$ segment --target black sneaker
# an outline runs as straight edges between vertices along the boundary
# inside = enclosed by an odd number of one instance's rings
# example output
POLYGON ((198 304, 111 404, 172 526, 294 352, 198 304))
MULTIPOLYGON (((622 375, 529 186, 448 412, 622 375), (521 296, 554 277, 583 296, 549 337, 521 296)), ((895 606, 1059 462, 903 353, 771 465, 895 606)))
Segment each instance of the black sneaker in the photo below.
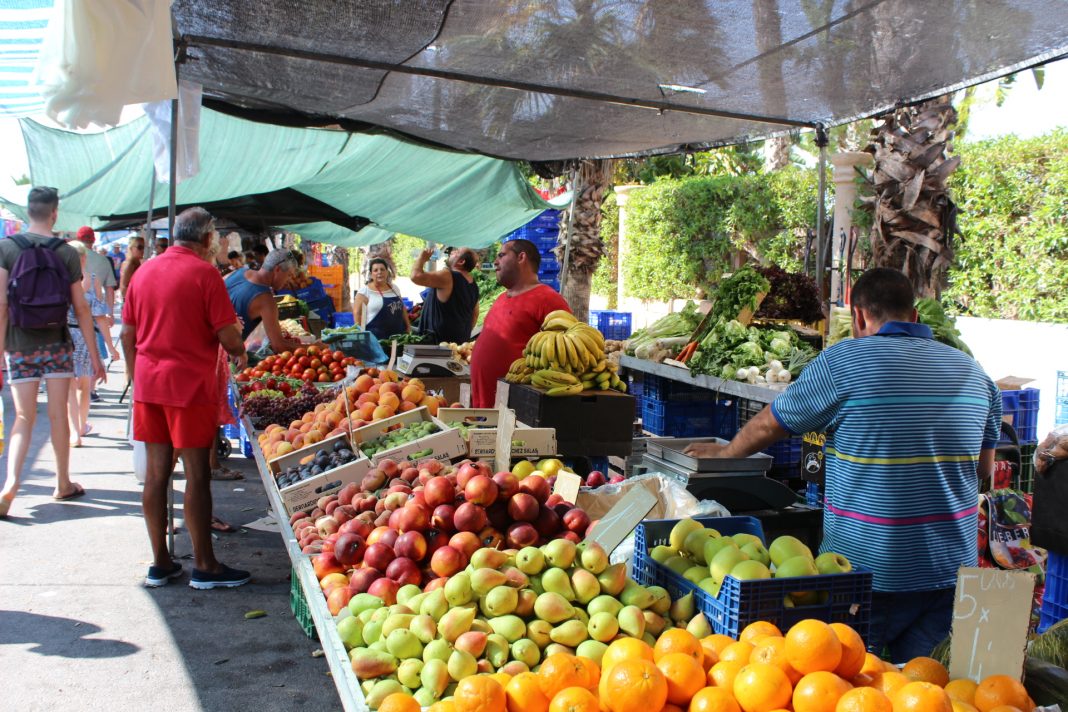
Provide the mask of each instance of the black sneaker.
POLYGON ((94 403, 99 402, 102 400, 101 396, 94 390, 90 392, 90 401, 94 403))
POLYGON ((234 569, 224 565, 218 573, 205 572, 194 568, 190 579, 189 586, 194 589, 203 590, 218 588, 232 588, 242 586, 250 581, 251 577, 250 572, 234 569))
POLYGON ((173 562, 173 568, 168 570, 161 567, 151 566, 144 581, 144 587, 160 587, 166 585, 172 580, 179 578, 183 573, 183 569, 180 563, 173 562))

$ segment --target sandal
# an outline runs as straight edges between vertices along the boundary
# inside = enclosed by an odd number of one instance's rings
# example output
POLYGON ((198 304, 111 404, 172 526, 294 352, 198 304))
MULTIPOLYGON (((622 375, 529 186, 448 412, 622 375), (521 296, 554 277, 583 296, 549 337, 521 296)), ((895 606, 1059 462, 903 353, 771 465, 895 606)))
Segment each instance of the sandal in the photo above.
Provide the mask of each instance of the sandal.
POLYGON ((232 533, 238 530, 230 524, 215 516, 212 516, 211 527, 213 531, 225 533, 232 533))
POLYGON ((54 501, 66 501, 80 498, 86 494, 86 490, 79 483, 72 483, 73 491, 67 495, 59 496, 53 496, 54 501))
POLYGON ((13 498, 7 499, 0 498, 0 519, 6 519, 13 501, 13 498))
POLYGON ((244 476, 239 472, 225 467, 221 467, 211 471, 211 479, 225 481, 244 480, 244 476))

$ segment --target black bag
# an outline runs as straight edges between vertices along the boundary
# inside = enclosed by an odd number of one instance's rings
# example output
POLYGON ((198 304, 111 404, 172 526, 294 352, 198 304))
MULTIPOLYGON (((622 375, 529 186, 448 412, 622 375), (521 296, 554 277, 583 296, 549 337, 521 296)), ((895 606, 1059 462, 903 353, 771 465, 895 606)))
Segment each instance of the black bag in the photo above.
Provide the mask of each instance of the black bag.
POLYGON ((1034 544, 1061 554, 1068 553, 1068 490, 1068 460, 1058 460, 1041 473, 1035 472, 1032 512, 1032 522, 1031 539, 1034 544))

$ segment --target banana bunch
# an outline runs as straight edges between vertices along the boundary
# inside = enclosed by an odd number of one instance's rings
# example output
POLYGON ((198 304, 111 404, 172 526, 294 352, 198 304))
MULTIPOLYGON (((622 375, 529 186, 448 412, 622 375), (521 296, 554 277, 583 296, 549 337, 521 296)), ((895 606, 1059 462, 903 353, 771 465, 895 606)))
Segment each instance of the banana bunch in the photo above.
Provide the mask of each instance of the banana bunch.
POLYGON ((532 383, 532 375, 536 370, 526 364, 525 358, 518 358, 510 366, 508 371, 505 376, 506 382, 528 384, 532 383))
POLYGON ((518 379, 529 377, 531 385, 545 389, 549 396, 576 395, 584 390, 613 389, 625 392, 626 386, 618 377, 616 364, 605 359, 605 339, 598 329, 578 321, 569 312, 558 310, 546 315, 541 330, 529 340, 523 352, 523 357, 512 364, 509 374, 515 374, 518 379))

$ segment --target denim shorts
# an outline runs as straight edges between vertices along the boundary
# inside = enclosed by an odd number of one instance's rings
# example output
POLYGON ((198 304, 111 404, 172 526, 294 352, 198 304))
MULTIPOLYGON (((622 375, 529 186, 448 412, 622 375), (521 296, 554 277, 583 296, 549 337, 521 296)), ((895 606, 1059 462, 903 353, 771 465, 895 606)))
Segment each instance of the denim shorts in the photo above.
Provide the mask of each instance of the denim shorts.
POLYGON ((950 634, 955 588, 905 592, 873 592, 870 632, 867 638, 868 650, 879 656, 888 651, 891 662, 904 663, 915 657, 930 655, 932 650, 950 634))

